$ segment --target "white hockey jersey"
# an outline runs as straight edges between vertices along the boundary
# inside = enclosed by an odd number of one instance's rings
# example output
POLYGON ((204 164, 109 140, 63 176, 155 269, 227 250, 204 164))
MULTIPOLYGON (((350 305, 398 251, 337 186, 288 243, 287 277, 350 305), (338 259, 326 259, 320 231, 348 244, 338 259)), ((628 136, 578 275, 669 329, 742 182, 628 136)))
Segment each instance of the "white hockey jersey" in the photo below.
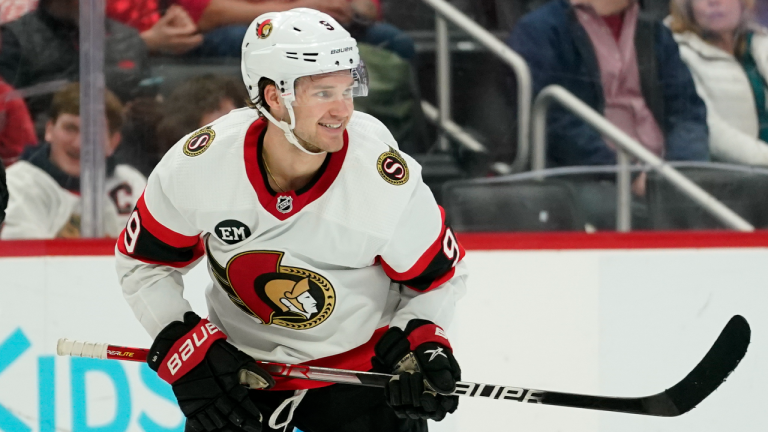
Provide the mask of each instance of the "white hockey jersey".
MULTIPOLYGON (((421 179, 420 167, 412 158, 399 152, 392 136, 381 122, 366 114, 355 112, 345 132, 343 150, 327 155, 321 169, 309 184, 296 192, 276 193, 269 186, 260 155, 267 121, 259 118, 253 109, 238 109, 184 138, 168 152, 149 178, 148 185, 117 244, 117 267, 125 298, 152 337, 191 308, 182 296, 181 276, 206 253, 212 283, 206 293, 210 319, 228 335, 228 341, 258 360, 363 370, 370 370, 374 344, 389 325, 403 328, 411 318, 428 319, 445 328, 451 321, 455 303, 465 290, 464 252, 444 219, 444 214, 421 179)), ((301 380, 279 380, 276 389, 310 388, 325 385, 301 380)))
MULTIPOLYGON (((73 190, 68 190, 43 168, 21 159, 7 169, 7 182, 9 194, 9 202, 5 222, 0 233, 1 239, 36 239, 75 238, 80 237, 80 218, 82 206, 78 187, 73 190)), ((146 178, 132 166, 118 164, 107 178, 105 183, 107 194, 103 210, 105 235, 115 238, 120 234, 146 185, 146 178)))

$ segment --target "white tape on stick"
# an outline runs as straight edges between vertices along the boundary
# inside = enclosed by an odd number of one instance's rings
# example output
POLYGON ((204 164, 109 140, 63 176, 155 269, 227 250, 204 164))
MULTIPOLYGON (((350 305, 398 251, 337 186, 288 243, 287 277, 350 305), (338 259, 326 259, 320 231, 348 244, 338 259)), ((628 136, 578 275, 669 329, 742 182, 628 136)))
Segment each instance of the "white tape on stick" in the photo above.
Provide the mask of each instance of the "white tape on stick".
POLYGON ((104 343, 98 343, 75 341, 69 340, 65 338, 58 339, 57 348, 57 354, 61 356, 69 356, 84 357, 100 359, 108 359, 107 354, 107 348, 108 344, 104 343))

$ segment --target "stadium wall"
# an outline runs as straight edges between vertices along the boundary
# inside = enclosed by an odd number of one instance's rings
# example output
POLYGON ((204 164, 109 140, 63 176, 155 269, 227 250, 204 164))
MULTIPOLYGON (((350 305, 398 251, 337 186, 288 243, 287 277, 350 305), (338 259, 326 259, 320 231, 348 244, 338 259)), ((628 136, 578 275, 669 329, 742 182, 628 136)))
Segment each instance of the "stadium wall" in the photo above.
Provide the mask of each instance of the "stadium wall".
MULTIPOLYGON (((469 398, 462 398, 458 414, 430 429, 437 432, 462 431, 591 432, 768 430, 767 403, 768 374, 763 366, 768 358, 768 234, 708 233, 560 234, 465 234, 459 238, 468 250, 467 259, 472 271, 467 294, 458 306, 455 322, 449 331, 462 367, 464 380, 570 392, 633 397, 656 393, 672 386, 699 362, 732 314, 743 314, 753 327, 753 341, 746 358, 724 386, 692 412, 678 418, 655 418, 469 398)), ((182 418, 169 387, 143 364, 55 357, 55 343, 60 337, 148 348, 151 342, 122 299, 112 260, 113 241, 52 241, 0 242, 0 431, 183 431, 182 418)), ((209 277, 202 264, 185 277, 186 296, 198 313, 206 314, 203 293, 209 277)))

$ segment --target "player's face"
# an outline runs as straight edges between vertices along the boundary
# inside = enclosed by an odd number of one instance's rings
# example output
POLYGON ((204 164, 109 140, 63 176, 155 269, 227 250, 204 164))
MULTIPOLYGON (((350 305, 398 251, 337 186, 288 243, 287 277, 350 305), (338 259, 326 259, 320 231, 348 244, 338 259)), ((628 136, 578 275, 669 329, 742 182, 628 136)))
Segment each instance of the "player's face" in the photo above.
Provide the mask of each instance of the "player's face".
POLYGON ((343 147, 343 134, 353 112, 352 88, 354 81, 350 73, 332 73, 299 79, 296 84, 296 102, 293 106, 296 120, 295 134, 306 148, 311 151, 337 152, 343 147))
MULTIPOLYGON (((54 121, 49 121, 46 125, 45 138, 47 142, 51 144, 51 149, 50 160, 58 167, 69 176, 76 177, 80 177, 80 155, 81 147, 80 124, 80 117, 76 115, 63 113, 58 116, 54 121)), ((111 156, 119 143, 120 139, 120 134, 116 133, 111 135, 106 135, 104 141, 105 156, 111 156)))

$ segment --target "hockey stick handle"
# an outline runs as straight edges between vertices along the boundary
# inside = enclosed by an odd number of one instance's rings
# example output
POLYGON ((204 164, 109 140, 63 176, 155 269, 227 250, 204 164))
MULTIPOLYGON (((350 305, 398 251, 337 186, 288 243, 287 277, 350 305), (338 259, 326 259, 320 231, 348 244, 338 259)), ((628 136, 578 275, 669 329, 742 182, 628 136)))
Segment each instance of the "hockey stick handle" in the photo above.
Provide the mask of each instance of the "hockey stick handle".
MULTIPOLYGON (((380 373, 356 371, 303 365, 296 365, 271 362, 255 361, 271 375, 275 376, 327 382, 359 385, 384 388, 394 375, 380 373)), ((62 356, 84 357, 97 359, 145 362, 150 351, 142 348, 116 346, 105 343, 96 343, 71 340, 63 338, 58 340, 57 347, 57 355, 62 356)), ((537 390, 462 382, 458 382, 457 387, 452 395, 461 396, 486 397, 496 399, 516 400, 522 402, 542 403, 542 397, 546 392, 537 390)))
POLYGON ((149 351, 148 349, 116 346, 105 343, 98 343, 77 341, 62 338, 57 341, 57 355, 64 356, 82 357, 109 360, 118 360, 142 362, 146 362, 149 351))

